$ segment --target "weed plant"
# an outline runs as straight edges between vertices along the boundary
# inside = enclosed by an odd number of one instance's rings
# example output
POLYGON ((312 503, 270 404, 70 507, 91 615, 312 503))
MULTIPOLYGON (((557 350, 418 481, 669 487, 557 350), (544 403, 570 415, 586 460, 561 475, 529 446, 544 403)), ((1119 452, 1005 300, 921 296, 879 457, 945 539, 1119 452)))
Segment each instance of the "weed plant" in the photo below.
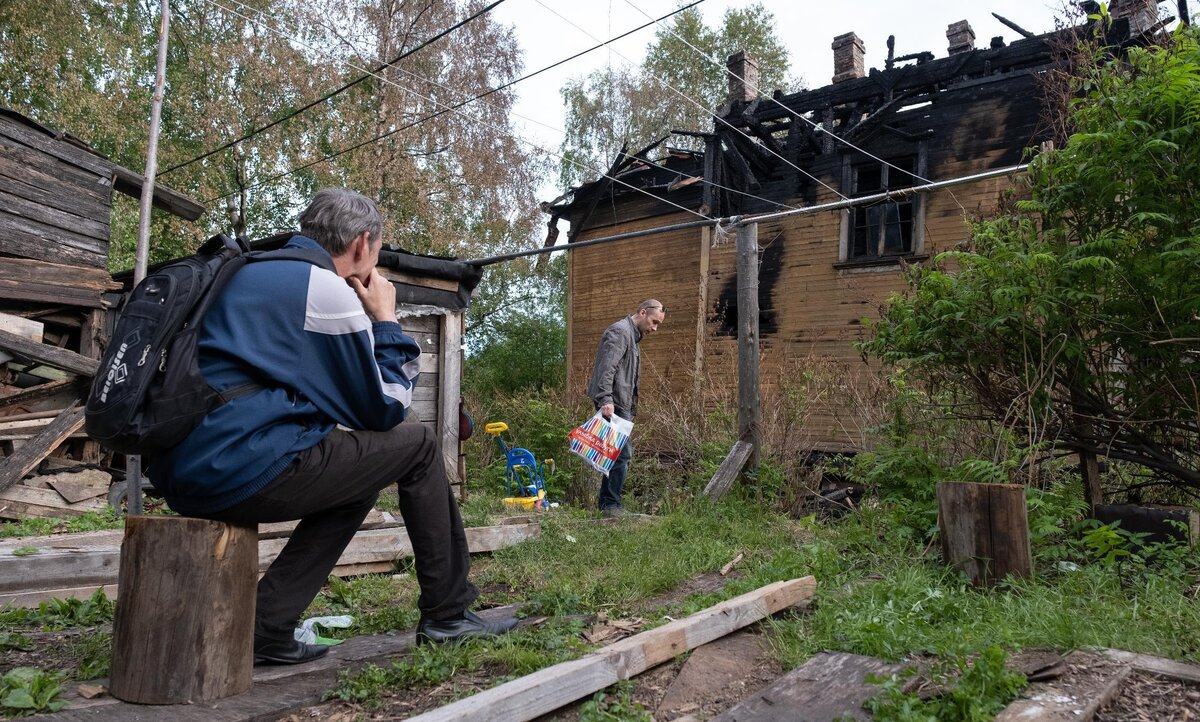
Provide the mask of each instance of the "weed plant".
POLYGON ((0 538, 49 535, 58 532, 83 532, 122 528, 124 520, 120 510, 108 505, 103 512, 90 511, 68 520, 42 518, 38 517, 25 519, 18 522, 5 522, 0 525, 0 538))

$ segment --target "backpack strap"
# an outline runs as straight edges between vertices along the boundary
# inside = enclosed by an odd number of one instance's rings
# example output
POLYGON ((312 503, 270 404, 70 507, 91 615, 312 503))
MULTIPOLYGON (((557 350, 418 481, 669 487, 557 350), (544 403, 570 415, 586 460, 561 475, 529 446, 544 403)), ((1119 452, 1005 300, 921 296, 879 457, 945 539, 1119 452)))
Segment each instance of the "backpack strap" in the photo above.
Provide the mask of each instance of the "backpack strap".
POLYGON ((307 262, 330 271, 336 273, 336 268, 329 254, 322 250, 299 248, 284 248, 271 251, 254 251, 243 254, 249 262, 273 260, 289 260, 307 262))

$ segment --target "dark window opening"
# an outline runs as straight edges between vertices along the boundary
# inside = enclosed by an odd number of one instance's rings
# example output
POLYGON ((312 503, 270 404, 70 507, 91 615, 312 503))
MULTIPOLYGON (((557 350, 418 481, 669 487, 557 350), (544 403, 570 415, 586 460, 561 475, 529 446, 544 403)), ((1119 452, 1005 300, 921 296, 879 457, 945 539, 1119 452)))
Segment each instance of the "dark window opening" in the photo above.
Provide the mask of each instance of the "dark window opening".
MULTIPOLYGON (((874 205, 855 208, 847 260, 867 260, 912 254, 917 198, 878 203, 874 205)), ((853 166, 853 196, 858 197, 915 186, 916 156, 891 159, 888 164, 875 162, 853 166)))

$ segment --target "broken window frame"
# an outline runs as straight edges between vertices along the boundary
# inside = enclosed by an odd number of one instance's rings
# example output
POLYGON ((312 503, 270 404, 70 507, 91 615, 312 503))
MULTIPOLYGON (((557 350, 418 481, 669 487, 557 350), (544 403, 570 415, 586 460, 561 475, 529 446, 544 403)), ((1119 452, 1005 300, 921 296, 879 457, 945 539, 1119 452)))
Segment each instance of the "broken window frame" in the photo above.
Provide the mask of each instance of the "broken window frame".
MULTIPOLYGON (((842 215, 839 255, 839 264, 868 265, 891 265, 923 255, 924 249, 925 193, 919 193, 909 199, 846 209, 842 215), (855 248, 858 228, 872 216, 884 222, 868 223, 877 234, 873 248, 868 244, 867 249, 855 248), (892 239, 903 239, 905 228, 908 232, 908 247, 895 250, 888 250, 889 227, 895 230, 892 239)), ((926 177, 926 150, 924 142, 898 151, 893 147, 889 153, 875 153, 879 158, 903 168, 908 160, 915 168, 914 177, 898 182, 891 176, 902 172, 862 153, 848 153, 843 156, 842 188, 845 195, 853 198, 920 184, 915 176, 926 177), (860 174, 868 170, 879 171, 877 187, 861 189, 860 174)))

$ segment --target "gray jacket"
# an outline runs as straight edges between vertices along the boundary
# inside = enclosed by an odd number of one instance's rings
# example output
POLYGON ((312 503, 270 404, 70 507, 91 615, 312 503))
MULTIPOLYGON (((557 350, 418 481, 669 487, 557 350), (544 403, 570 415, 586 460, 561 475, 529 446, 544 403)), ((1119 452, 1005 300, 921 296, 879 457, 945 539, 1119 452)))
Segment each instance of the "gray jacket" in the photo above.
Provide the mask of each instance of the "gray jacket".
POLYGON ((635 326, 631 317, 626 317, 609 326, 601 338, 587 392, 597 408, 608 403, 614 404, 617 415, 632 420, 636 414, 637 407, 639 367, 640 363, 639 344, 642 335, 635 326))

